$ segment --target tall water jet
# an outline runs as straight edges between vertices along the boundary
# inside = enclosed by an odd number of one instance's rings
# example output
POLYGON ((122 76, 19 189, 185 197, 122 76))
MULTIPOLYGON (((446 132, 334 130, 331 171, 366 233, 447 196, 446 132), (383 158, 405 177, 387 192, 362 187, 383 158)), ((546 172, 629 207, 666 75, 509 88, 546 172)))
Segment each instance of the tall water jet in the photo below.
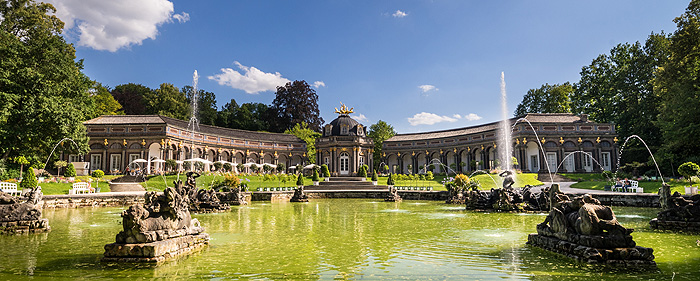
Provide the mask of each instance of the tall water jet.
POLYGON ((500 131, 497 145, 499 146, 498 149, 499 153, 498 154, 502 170, 512 170, 512 160, 511 133, 509 121, 508 116, 507 103, 506 86, 504 76, 504 72, 502 72, 501 75, 500 92, 501 90, 501 119, 502 119, 499 130, 500 131))
MULTIPOLYGON (((197 117, 198 115, 198 83, 199 75, 196 69, 193 74, 192 96, 191 105, 191 117, 188 123, 188 128, 190 131, 190 135, 192 142, 192 147, 194 147, 194 143, 195 133, 199 128, 199 122, 197 117)), ((194 150, 191 148, 189 158, 194 158, 194 150)))

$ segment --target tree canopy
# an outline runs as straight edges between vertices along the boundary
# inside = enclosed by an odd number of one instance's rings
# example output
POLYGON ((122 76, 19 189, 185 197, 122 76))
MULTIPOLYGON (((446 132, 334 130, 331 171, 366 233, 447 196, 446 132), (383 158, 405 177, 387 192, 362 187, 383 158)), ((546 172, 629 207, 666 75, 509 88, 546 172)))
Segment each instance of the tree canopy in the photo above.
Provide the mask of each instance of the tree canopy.
POLYGON ((393 127, 384 121, 380 120, 378 122, 370 126, 368 136, 372 139, 374 143, 373 160, 376 166, 381 163, 382 147, 384 141, 396 135, 396 132, 393 127))
POLYGON ((64 138, 72 138, 79 146, 76 150, 87 152, 87 139, 82 122, 93 112, 94 102, 89 95, 89 89, 93 83, 82 71, 83 66, 81 60, 76 61, 75 50, 60 34, 64 25, 55 15, 55 9, 52 5, 25 0, 1 0, 0 5, 0 67, 0 151, 2 159, 18 155, 40 155, 46 158, 54 144, 64 138))
POLYGON ((302 122, 306 122, 309 128, 315 131, 320 131, 324 120, 320 116, 318 105, 318 96, 313 88, 304 80, 300 81, 289 82, 284 86, 277 87, 276 97, 271 104, 276 116, 273 126, 273 131, 283 131, 289 129, 302 122))
POLYGON ((284 133, 294 135, 300 139, 306 142, 307 158, 311 164, 315 163, 316 157, 315 158, 316 152, 315 143, 317 139, 321 136, 321 134, 309 128, 307 123, 302 122, 294 125, 294 127, 285 131, 284 133))
POLYGON ((528 113, 564 113, 571 112, 571 93, 573 93, 573 86, 568 82, 560 85, 558 84, 551 85, 547 84, 538 89, 530 89, 523 98, 522 102, 517 107, 515 113, 516 116, 522 116, 528 113))
POLYGON ((658 75, 654 82, 655 90, 659 93, 661 100, 658 118, 658 123, 661 129, 663 141, 662 150, 662 158, 671 164, 667 166, 677 165, 682 162, 689 161, 699 162, 700 158, 700 142, 696 141, 700 133, 700 82, 700 23, 700 0, 692 0, 686 10, 684 14, 674 19, 678 29, 670 37, 668 62, 658 69, 658 75))

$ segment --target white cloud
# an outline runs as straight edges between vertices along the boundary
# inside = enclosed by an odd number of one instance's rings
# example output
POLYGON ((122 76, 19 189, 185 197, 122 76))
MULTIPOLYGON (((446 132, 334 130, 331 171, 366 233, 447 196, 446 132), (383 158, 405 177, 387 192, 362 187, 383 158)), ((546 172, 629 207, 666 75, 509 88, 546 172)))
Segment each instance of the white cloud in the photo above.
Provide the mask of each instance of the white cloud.
POLYGON ((317 88, 317 89, 321 87, 325 87, 326 86, 324 82, 322 81, 316 81, 313 83, 313 87, 317 88))
POLYGON ((433 91, 437 91, 440 90, 433 85, 421 85, 417 87, 420 88, 423 93, 425 93, 433 91))
POLYGON ((453 118, 457 119, 461 119, 462 118, 461 115, 457 114, 455 114, 454 113, 453 118))
POLYGON ((442 122, 455 122, 459 120, 453 117, 445 116, 440 116, 433 113, 423 112, 416 114, 412 117, 408 118, 409 123, 413 126, 422 125, 431 125, 442 122))
POLYGON ((245 66, 236 61, 234 63, 244 74, 230 68, 222 68, 221 73, 213 76, 208 76, 208 79, 216 81, 220 85, 229 86, 233 88, 243 90, 249 94, 255 94, 266 91, 275 91, 277 86, 282 86, 291 81, 289 79, 283 78, 279 72, 271 73, 266 73, 254 67, 245 66))
POLYGON ((465 116, 464 115, 464 119, 468 120, 469 121, 474 121, 482 119, 482 117, 477 115, 478 114, 471 113, 469 114, 465 116))
POLYGON ((396 12, 392 14, 393 17, 400 18, 406 17, 408 14, 400 10, 397 10, 396 12))
POLYGON ((358 114, 360 115, 351 115, 351 118, 356 119, 354 120, 359 121, 366 122, 370 120, 363 114, 358 114))
POLYGON ((175 14, 171 17, 176 20, 180 23, 182 23, 186 22, 190 20, 190 17, 188 13, 183 12, 180 14, 175 14))
POLYGON ((56 7, 56 14, 65 24, 66 31, 75 31, 79 36, 77 44, 98 50, 105 50, 114 52, 122 48, 140 44, 147 39, 155 39, 158 34, 158 27, 163 24, 173 22, 173 18, 179 22, 185 22, 190 19, 188 13, 174 14, 174 4, 167 0, 114 0, 110 1, 98 0, 45 0, 56 7))

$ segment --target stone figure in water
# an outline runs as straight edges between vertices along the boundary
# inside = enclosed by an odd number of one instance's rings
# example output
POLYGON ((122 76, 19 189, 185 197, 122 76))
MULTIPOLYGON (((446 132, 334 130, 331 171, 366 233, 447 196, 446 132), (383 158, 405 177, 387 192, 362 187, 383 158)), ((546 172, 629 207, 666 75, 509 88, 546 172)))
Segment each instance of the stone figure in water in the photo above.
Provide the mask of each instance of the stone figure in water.
POLYGON ((42 194, 41 187, 37 186, 25 195, 20 197, 12 196, 4 192, 0 192, 0 221, 6 222, 13 221, 32 221, 41 219, 41 214, 42 214, 40 206, 38 206, 42 199, 42 194))
POLYGON ((499 176, 503 178, 503 188, 510 189, 511 189, 514 183, 515 183, 514 176, 513 172, 509 170, 506 170, 499 174, 499 176))
POLYGON ((610 207, 602 205, 599 201, 588 194, 570 199, 567 195, 559 193, 556 185, 548 191, 552 200, 550 212, 543 222, 537 225, 537 234, 529 234, 527 243, 551 251, 556 252, 583 262, 634 267, 643 266, 655 266, 653 249, 637 246, 631 235, 633 229, 625 228, 618 222, 614 213, 610 207))
POLYGON ((177 193, 186 194, 189 199, 189 208, 191 212, 198 213, 203 213, 223 211, 230 209, 230 208, 227 204, 221 203, 216 194, 216 191, 212 189, 198 189, 196 185, 196 178, 200 177, 200 174, 196 172, 188 172, 186 182, 185 186, 181 182, 175 182, 176 188, 182 189, 177 193))
POLYGON ((291 199, 290 198, 290 202, 309 202, 308 195, 305 194, 303 185, 298 187, 294 190, 294 193, 291 199))
POLYGON ((385 199, 386 202, 401 202, 402 200, 402 198, 398 195, 398 191, 395 187, 391 186, 389 186, 389 193, 387 197, 385 199))

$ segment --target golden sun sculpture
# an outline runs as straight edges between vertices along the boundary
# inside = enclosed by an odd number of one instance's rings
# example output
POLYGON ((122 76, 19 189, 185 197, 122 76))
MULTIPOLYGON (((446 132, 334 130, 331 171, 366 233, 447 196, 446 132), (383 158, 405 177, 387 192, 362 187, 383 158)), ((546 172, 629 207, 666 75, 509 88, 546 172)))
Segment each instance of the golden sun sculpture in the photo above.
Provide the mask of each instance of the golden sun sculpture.
POLYGON ((354 113, 353 108, 348 109, 348 107, 341 102, 341 108, 339 111, 338 108, 335 108, 335 113, 342 115, 348 115, 352 113, 354 113))

